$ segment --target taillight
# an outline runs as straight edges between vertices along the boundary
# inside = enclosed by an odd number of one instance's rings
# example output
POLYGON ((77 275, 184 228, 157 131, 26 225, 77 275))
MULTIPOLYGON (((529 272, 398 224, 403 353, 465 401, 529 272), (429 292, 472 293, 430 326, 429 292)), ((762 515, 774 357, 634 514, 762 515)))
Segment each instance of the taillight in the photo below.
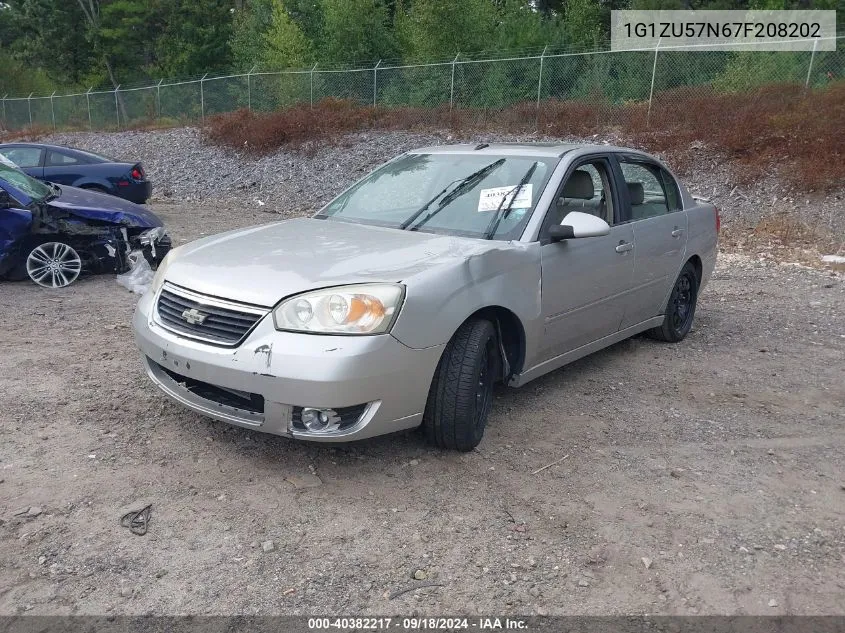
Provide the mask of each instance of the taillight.
POLYGON ((134 167, 131 172, 131 177, 136 180, 141 180, 145 177, 144 176, 142 168, 138 167, 134 167))
POLYGON ((717 236, 720 232, 721 226, 721 219, 720 212, 718 208, 714 206, 715 220, 715 225, 717 236))

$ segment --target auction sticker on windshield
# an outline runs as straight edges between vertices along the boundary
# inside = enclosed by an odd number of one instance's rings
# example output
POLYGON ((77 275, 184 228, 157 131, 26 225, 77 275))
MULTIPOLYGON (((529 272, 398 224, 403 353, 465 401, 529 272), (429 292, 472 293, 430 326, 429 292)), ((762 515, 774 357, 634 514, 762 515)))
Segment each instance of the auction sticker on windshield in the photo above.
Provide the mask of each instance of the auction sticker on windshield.
POLYGON ((482 189, 480 193, 478 208, 478 212, 495 211, 500 208, 506 208, 509 206, 513 208, 530 208, 532 203, 532 184, 529 183, 522 186, 514 200, 514 194, 517 186, 510 186, 482 189))

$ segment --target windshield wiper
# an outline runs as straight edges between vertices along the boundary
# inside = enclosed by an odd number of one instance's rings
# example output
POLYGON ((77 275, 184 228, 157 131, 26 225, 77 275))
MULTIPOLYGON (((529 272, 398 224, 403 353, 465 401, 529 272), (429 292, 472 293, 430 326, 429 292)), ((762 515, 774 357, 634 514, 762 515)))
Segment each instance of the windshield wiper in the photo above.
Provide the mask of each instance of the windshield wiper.
POLYGON ((487 227, 484 234, 484 239, 492 239, 495 235, 501 221, 508 216, 515 201, 521 190, 528 182, 536 169, 538 163, 534 162, 513 191, 513 194, 506 208, 503 210, 504 203, 508 196, 504 195, 493 217, 487 227))
MULTIPOLYGON (((504 157, 482 168, 460 181, 456 187, 444 197, 436 209, 428 214, 415 226, 410 230, 416 230, 458 197, 473 187, 505 162, 504 157)), ((439 198, 451 187, 453 183, 451 183, 441 191, 399 226, 400 229, 406 229, 439 198)))

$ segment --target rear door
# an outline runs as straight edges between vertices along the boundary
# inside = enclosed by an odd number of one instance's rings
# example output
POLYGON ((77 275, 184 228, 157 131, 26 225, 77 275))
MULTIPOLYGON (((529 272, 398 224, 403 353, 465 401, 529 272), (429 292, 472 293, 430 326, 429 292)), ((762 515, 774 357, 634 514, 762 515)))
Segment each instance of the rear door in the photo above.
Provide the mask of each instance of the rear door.
POLYGON ((12 145, 0 148, 0 152, 6 158, 14 163, 23 171, 34 178, 43 179, 43 165, 44 151, 41 147, 22 145, 12 145))
POLYGON ((72 185, 80 179, 84 174, 85 167, 87 163, 81 159, 75 156, 55 150, 50 149, 46 151, 46 158, 44 164, 44 173, 43 178, 48 181, 66 185, 72 185))
POLYGON ((634 288, 626 307, 622 328, 632 326, 664 313, 670 289, 683 264, 686 252, 687 232, 687 216, 683 209, 679 191, 673 177, 658 164, 638 155, 618 155, 617 160, 618 174, 625 184, 622 193, 626 213, 634 233, 636 248, 634 256, 634 288))
POLYGON ((633 228, 620 214, 621 200, 614 182, 611 163, 608 156, 602 155, 579 160, 566 176, 540 231, 541 246, 542 306, 544 321, 544 334, 541 355, 543 361, 552 358, 617 332, 625 309, 633 278, 634 260, 633 256, 634 238, 633 228), (547 239, 548 226, 560 222, 570 210, 590 213, 605 219, 611 227, 609 235, 552 242, 547 239), (579 187, 570 186, 569 180, 580 180, 579 187))

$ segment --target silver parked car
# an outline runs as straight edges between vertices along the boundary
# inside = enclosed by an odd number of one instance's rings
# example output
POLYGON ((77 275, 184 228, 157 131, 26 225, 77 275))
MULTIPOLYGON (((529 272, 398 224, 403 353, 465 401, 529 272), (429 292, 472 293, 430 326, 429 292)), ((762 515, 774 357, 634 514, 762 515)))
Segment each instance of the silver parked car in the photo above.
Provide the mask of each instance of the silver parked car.
POLYGON ((310 218, 299 218, 207 237, 172 250, 136 309, 134 327, 149 377, 168 397, 202 414, 240 426, 306 440, 349 441, 422 426, 429 440, 440 447, 469 451, 481 441, 497 381, 516 387, 599 349, 644 331, 661 341, 680 342, 691 329, 698 295, 714 269, 720 215, 711 203, 692 197, 661 162, 636 150, 602 146, 550 144, 480 145, 430 147, 402 154, 359 181, 310 218))

